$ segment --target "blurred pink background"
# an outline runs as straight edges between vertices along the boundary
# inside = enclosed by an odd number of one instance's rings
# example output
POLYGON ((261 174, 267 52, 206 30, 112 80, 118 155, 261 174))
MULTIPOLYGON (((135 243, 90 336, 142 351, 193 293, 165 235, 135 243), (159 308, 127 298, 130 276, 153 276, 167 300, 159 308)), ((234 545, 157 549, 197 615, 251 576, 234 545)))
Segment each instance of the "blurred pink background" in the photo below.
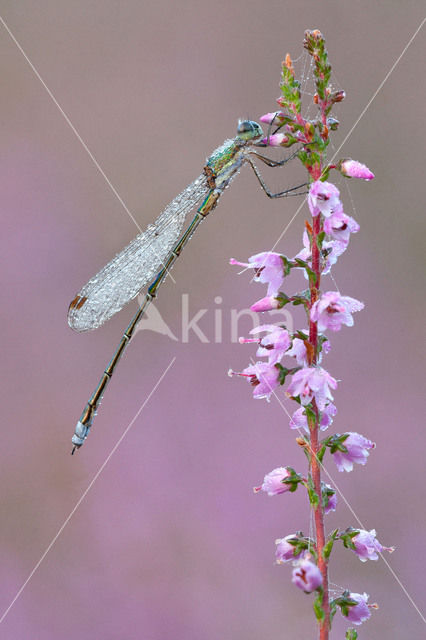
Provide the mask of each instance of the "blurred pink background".
MULTIPOLYGON (((160 293, 157 308, 177 337, 181 332, 181 295, 189 294, 189 315, 208 309, 199 325, 210 341, 202 344, 194 333, 187 344, 147 330, 137 335, 111 384, 88 441, 78 455, 70 457, 70 440, 76 421, 135 308, 135 302, 97 332, 78 336, 66 326, 67 305, 83 284, 138 232, 6 31, 0 26, 2 96, 0 172, 3 220, 1 333, 3 362, 1 476, 1 610, 3 614, 174 356, 175 362, 1 624, 2 638, 193 640, 315 637, 311 599, 291 585, 291 568, 274 566, 274 540, 300 529, 309 533, 309 512, 303 492, 271 499, 251 492, 268 471, 285 463, 303 471, 306 463, 280 404, 252 400, 248 384, 226 377, 229 366, 241 371, 255 351, 229 341, 230 309, 243 309, 265 292, 227 263, 231 256, 244 261, 253 253, 270 249, 298 207, 300 200, 267 201, 248 168, 243 170, 214 213, 197 234, 160 293), (214 343, 214 310, 222 309, 223 342, 214 343)), ((305 28, 319 28, 325 34, 337 86, 346 90, 348 99, 338 108, 342 126, 333 143, 341 143, 423 19, 424 2, 318 2, 186 1, 22 1, 2 0, 1 15, 142 227, 146 227, 175 195, 200 173, 206 156, 227 137, 234 137, 238 117, 254 119, 275 108, 281 61, 287 51, 299 57, 305 28)), ((424 28, 413 42, 339 153, 365 162, 377 175, 372 183, 348 181, 341 185, 345 208, 362 226, 333 272, 341 291, 366 302, 366 310, 355 317, 355 327, 332 336, 333 348, 326 366, 341 382, 335 397, 339 412, 332 429, 359 431, 378 443, 366 467, 340 475, 329 458, 326 465, 366 529, 376 528, 381 543, 398 547, 388 562, 419 608, 424 611, 425 443, 421 399, 424 393, 424 197, 424 28)), ((332 584, 370 595, 381 607, 360 630, 360 638, 424 638, 424 623, 383 562, 361 564, 353 553, 337 547, 331 566, 332 584)), ((280 190, 304 180, 303 170, 294 163, 289 169, 263 172, 267 182, 280 190)), ((289 228, 277 249, 290 256, 299 251, 305 209, 289 228)), ((327 517, 327 528, 357 525, 342 499, 337 512, 327 517)), ((347 625, 338 612, 332 637, 342 638, 347 625)), ((248 334, 249 319, 240 322, 239 334, 248 334)), ((282 398, 290 413, 296 407, 282 398)))

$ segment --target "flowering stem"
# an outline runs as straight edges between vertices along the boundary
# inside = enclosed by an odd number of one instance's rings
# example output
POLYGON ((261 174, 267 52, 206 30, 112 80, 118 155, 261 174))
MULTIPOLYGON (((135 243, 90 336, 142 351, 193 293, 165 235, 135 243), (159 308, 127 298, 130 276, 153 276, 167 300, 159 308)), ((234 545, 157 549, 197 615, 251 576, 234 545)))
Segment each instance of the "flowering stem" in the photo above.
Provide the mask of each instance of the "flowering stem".
MULTIPOLYGON (((230 263, 256 269, 254 279, 269 285, 267 295, 250 307, 252 311, 263 312, 279 309, 288 304, 302 305, 307 314, 308 330, 289 331, 286 327, 267 324, 255 328, 250 332, 254 337, 240 339, 240 343, 258 343, 257 357, 268 357, 268 362, 259 361, 245 368, 241 373, 230 371, 230 375, 244 375, 254 388, 253 397, 270 399, 275 390, 292 378, 284 393, 300 405, 290 419, 290 428, 310 431, 295 439, 308 457, 309 471, 306 478, 291 467, 278 467, 265 476, 263 484, 253 490, 266 492, 269 496, 296 491, 300 484, 306 489, 315 524, 315 536, 305 537, 301 531, 276 540, 275 558, 278 564, 293 562, 292 582, 307 594, 315 594, 313 607, 319 630, 319 640, 329 640, 331 623, 338 606, 344 617, 356 625, 371 617, 367 595, 344 590, 340 597, 330 599, 328 572, 329 558, 335 542, 340 539, 345 547, 357 553, 362 561, 369 559, 376 560, 383 549, 392 551, 392 547, 384 547, 377 541, 375 532, 348 528, 343 533, 336 529, 326 536, 324 520, 326 514, 336 509, 337 501, 336 491, 321 480, 322 461, 328 447, 339 471, 351 471, 354 463, 365 464, 368 452, 375 444, 356 432, 336 434, 322 440, 319 433, 330 426, 337 411, 332 393, 338 382, 321 365, 322 357, 331 349, 325 330, 338 331, 344 325, 353 326, 352 313, 365 307, 362 302, 336 291, 320 292, 321 281, 348 246, 350 235, 360 230, 358 223, 344 212, 338 188, 327 180, 332 168, 345 176, 371 180, 375 176, 365 165, 349 158, 327 165, 326 156, 330 132, 337 129, 339 120, 329 115, 333 105, 345 99, 344 90, 334 90, 330 82, 331 68, 322 34, 315 30, 305 32, 304 45, 314 62, 316 116, 310 120, 301 115, 301 84, 296 78, 289 53, 282 65, 281 96, 276 100, 283 111, 265 114, 260 121, 282 128, 283 133, 270 135, 261 142, 266 145, 289 147, 295 144, 301 144, 296 154, 309 174, 308 206, 313 218, 305 223, 302 250, 292 259, 274 252, 262 252, 250 257, 247 264, 231 259, 230 263), (279 289, 292 270, 302 268, 310 287, 293 295, 279 289), (281 364, 282 357, 295 357, 297 366, 291 367, 281 364), (266 333, 261 339, 256 335, 260 333, 266 333)), ((353 629, 348 629, 345 638, 353 640, 358 636, 353 629)))
MULTIPOLYGON (((318 557, 317 563, 323 579, 322 606, 324 617, 320 623, 320 640, 328 640, 330 624, 330 611, 328 591, 328 562, 323 553, 325 543, 324 512, 322 496, 320 463, 318 459, 319 448, 320 416, 315 401, 313 402, 315 418, 311 417, 308 421, 310 431, 311 453, 311 467, 312 479, 318 499, 318 503, 314 509, 314 517, 316 533, 316 542, 318 557)), ((317 215, 312 221, 312 270, 316 277, 310 280, 310 309, 317 300, 320 283, 320 252, 317 239, 321 229, 321 216, 317 215)), ((311 347, 311 364, 316 365, 318 354, 318 332, 317 323, 310 320, 309 329, 309 340, 311 347)))

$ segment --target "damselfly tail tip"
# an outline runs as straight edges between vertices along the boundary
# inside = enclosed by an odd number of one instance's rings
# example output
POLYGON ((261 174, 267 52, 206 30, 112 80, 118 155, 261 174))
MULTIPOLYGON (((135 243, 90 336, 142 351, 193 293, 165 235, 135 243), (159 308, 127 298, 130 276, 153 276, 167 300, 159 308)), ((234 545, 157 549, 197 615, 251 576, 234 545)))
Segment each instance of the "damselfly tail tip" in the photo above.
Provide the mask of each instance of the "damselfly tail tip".
POLYGON ((71 455, 74 455, 74 452, 82 446, 89 432, 91 424, 87 425, 79 420, 77 423, 76 428, 71 440, 72 440, 73 447, 71 455))

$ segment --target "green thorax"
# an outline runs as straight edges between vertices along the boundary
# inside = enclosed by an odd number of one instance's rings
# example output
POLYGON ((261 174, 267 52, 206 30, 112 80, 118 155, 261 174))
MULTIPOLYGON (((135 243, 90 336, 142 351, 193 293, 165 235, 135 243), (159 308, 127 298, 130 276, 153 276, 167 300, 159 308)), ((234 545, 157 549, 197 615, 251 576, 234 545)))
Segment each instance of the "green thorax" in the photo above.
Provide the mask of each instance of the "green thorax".
POLYGON ((257 122, 249 120, 239 120, 237 130, 237 136, 233 139, 228 139, 219 147, 215 150, 207 160, 207 166, 216 178, 222 172, 227 169, 233 170, 237 171, 242 164, 244 154, 243 150, 245 146, 253 144, 254 141, 262 137, 263 133, 262 129, 257 122))
POLYGON ((237 153, 241 148, 241 141, 237 139, 228 139, 219 147, 213 152, 207 160, 206 165, 212 171, 215 176, 217 176, 225 166, 233 161, 237 153))

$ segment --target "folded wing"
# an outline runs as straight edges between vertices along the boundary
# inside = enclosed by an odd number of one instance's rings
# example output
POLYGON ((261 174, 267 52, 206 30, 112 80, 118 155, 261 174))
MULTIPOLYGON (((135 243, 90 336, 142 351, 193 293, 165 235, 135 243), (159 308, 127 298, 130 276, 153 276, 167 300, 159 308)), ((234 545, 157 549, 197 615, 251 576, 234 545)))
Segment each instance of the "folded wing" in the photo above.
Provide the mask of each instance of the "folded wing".
POLYGON ((207 195, 209 189, 205 175, 201 175, 174 199, 167 206, 154 223, 136 237, 86 284, 71 302, 68 313, 68 323, 71 328, 80 332, 98 328, 138 294, 140 290, 153 280, 178 240, 187 215, 203 197, 207 195))

